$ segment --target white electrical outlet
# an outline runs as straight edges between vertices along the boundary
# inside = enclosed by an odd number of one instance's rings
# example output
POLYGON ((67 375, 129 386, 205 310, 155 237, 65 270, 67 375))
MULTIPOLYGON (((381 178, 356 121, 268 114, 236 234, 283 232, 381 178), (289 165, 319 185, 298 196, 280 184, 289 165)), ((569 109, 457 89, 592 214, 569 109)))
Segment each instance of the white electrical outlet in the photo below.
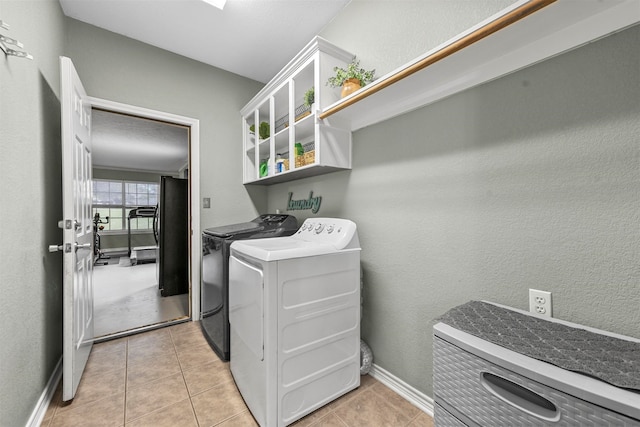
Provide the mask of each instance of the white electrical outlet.
POLYGON ((552 317, 552 297, 551 292, 532 289, 529 289, 529 308, 530 312, 552 317))

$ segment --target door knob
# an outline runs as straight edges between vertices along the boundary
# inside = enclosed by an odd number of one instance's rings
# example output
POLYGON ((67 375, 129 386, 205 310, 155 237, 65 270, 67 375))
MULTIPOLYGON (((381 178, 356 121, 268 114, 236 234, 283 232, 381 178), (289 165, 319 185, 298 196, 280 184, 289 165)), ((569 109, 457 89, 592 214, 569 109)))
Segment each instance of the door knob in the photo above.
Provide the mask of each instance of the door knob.
POLYGON ((76 252, 80 249, 91 249, 91 243, 79 244, 76 242, 75 241, 74 246, 76 252))
MULTIPOLYGON (((63 245, 49 245, 48 248, 49 252, 63 251, 66 253, 70 253, 71 251, 72 245, 70 244, 67 244, 63 245)), ((75 242, 74 247, 76 247, 76 251, 80 248, 85 248, 85 247, 89 249, 91 248, 91 244, 79 245, 75 242)))
MULTIPOLYGON (((71 252, 71 245, 67 244, 68 245, 49 245, 48 248, 49 252, 53 252, 66 250, 64 251, 66 252, 71 252)), ((73 245, 73 246, 77 252, 80 249, 91 249, 91 243, 79 244, 76 241, 73 245)))

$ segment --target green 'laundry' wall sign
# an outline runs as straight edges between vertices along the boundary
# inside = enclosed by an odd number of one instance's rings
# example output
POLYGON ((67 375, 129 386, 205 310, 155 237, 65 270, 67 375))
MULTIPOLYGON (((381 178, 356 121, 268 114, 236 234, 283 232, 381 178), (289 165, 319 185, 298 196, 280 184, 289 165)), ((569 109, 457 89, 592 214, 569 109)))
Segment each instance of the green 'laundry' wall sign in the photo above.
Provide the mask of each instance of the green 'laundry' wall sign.
POLYGON ((287 206, 287 210, 311 210, 314 214, 318 212, 321 204, 322 198, 321 196, 313 197, 313 191, 310 191, 308 199, 294 200, 293 197, 293 192, 289 192, 289 197, 287 206))

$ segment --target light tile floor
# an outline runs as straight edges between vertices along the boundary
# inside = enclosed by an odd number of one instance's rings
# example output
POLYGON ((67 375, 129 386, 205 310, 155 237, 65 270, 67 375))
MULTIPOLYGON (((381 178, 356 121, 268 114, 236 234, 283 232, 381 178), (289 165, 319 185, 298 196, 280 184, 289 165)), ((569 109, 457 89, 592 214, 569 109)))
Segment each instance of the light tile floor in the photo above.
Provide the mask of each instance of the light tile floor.
MULTIPOLYGON (((94 345, 84 374, 73 402, 65 407, 61 403, 61 393, 59 385, 42 423, 44 427, 102 426, 197 427, 249 427, 257 425, 237 389, 230 372, 229 365, 218 358, 205 340, 197 322, 189 322, 94 345)), ((368 375, 362 377, 360 387, 293 424, 297 427, 346 427, 408 426, 434 427, 432 418, 368 375)))

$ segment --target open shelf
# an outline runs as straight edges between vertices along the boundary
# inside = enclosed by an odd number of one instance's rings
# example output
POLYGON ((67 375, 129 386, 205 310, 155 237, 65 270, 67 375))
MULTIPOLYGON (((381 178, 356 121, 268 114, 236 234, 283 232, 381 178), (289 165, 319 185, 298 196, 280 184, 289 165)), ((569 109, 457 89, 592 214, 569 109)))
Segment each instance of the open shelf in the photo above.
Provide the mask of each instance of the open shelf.
POLYGON ((312 105, 305 105, 305 93, 313 88, 315 95, 314 105, 328 105, 335 101, 335 96, 323 83, 329 78, 328 69, 332 73, 335 66, 344 66, 353 59, 353 55, 332 45, 320 37, 316 37, 270 82, 241 110, 243 125, 243 148, 244 152, 243 173, 243 183, 248 184, 271 184, 351 168, 351 132, 338 126, 328 126, 319 122, 315 113, 317 109, 312 105), (259 139, 259 126, 262 121, 268 123, 270 130, 269 138, 259 139), (307 149, 303 163, 295 154, 295 143, 301 143, 307 149), (282 160, 284 171, 277 172, 278 159, 282 160), (255 135, 251 134, 250 129, 255 124, 255 135))
POLYGON ((640 22, 640 8, 637 0, 521 0, 493 16, 343 99, 337 101, 321 110, 319 118, 329 123, 336 122, 354 131, 435 102, 451 95, 500 77, 629 27, 640 22))

